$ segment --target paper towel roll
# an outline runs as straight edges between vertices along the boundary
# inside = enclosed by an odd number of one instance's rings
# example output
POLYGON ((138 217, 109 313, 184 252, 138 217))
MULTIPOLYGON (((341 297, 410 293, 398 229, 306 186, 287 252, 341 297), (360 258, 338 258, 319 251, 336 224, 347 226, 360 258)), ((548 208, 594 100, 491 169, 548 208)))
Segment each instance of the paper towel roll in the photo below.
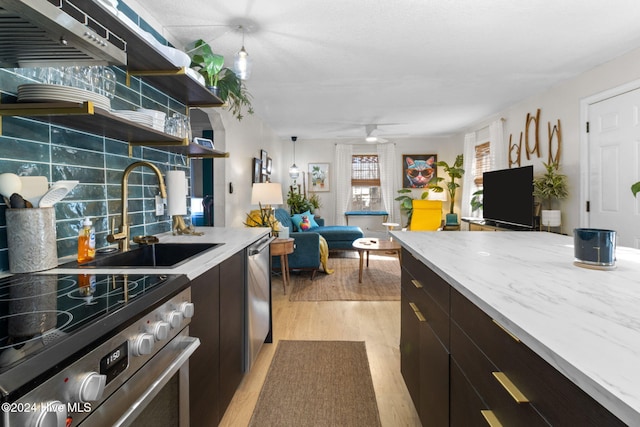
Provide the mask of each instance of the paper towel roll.
POLYGON ((184 171, 174 170, 168 170, 166 176, 167 200, 168 214, 172 216, 175 215, 187 215, 187 210, 186 198, 187 196, 187 183, 184 171))

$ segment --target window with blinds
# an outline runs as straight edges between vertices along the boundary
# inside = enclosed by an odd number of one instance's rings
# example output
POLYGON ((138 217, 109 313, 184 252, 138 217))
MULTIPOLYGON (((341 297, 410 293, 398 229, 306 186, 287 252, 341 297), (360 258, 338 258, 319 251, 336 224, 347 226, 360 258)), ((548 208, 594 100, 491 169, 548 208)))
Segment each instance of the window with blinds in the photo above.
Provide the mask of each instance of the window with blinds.
POLYGON ((489 171, 491 166, 490 157, 490 143, 486 142, 479 145, 475 146, 475 153, 474 184, 478 187, 483 187, 483 173, 489 171))
POLYGON ((378 159, 378 155, 352 155, 351 179, 352 193, 352 209, 361 211, 374 210, 380 210, 381 203, 380 178, 378 159))

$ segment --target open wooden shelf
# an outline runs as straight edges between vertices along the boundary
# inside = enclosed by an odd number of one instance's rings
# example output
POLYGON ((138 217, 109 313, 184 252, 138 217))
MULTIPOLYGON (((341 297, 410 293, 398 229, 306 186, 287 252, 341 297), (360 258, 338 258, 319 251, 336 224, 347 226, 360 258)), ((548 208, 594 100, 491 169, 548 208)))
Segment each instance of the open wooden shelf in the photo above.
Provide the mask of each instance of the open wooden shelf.
POLYGON ((131 75, 140 76, 148 83, 188 106, 211 107, 217 107, 222 105, 223 101, 215 95, 199 82, 185 72, 185 68, 176 66, 150 43, 111 12, 103 7, 99 3, 88 0, 77 0, 90 14, 95 19, 112 32, 126 41, 127 45, 127 72, 131 75))
POLYGON ((228 153, 210 149, 191 142, 187 139, 174 136, 114 115, 108 111, 97 107, 90 100, 82 103, 68 102, 22 103, 0 105, 0 116, 15 116, 30 117, 53 124, 104 136, 110 138, 129 142, 132 145, 159 147, 167 151, 179 153, 191 157, 228 157, 228 153))

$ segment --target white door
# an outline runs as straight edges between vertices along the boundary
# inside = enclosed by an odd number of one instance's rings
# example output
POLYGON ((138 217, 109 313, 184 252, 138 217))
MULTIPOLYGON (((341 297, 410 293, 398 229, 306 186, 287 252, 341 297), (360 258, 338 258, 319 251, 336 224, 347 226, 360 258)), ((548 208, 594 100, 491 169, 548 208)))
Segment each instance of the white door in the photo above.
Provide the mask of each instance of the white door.
POLYGON ((617 245, 640 248, 640 194, 637 199, 633 197, 630 188, 633 183, 639 180, 640 150, 640 88, 591 104, 588 111, 589 129, 589 159, 588 176, 590 211, 588 215, 589 227, 611 229, 617 231, 617 245))

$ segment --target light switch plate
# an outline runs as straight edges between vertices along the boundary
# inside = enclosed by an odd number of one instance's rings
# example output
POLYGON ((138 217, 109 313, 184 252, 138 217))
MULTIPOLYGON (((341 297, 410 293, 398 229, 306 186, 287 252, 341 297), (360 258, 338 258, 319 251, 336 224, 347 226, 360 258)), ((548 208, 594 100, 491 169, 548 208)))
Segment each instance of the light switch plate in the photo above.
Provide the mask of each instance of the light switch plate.
POLYGON ((162 195, 156 195, 155 198, 155 206, 156 216, 160 216, 164 215, 164 199, 160 196, 162 195))

